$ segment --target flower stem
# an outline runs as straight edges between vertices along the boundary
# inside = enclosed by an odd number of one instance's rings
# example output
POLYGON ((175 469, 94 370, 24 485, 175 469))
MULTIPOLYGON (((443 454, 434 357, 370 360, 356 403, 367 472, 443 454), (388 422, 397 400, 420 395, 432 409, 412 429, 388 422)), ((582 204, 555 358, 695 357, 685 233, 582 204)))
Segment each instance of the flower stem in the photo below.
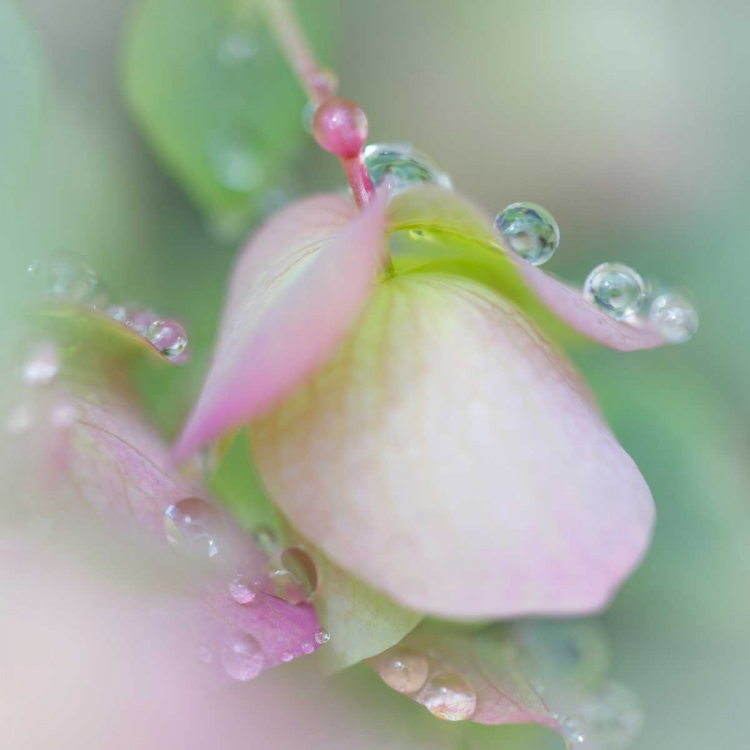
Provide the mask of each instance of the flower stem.
MULTIPOLYGON (((290 66, 308 97, 318 108, 336 95, 337 79, 334 74, 320 66, 302 30, 295 12, 289 0, 263 0, 270 27, 290 66)), ((363 209, 375 196, 375 189, 360 154, 354 157, 339 157, 358 206, 363 209)))

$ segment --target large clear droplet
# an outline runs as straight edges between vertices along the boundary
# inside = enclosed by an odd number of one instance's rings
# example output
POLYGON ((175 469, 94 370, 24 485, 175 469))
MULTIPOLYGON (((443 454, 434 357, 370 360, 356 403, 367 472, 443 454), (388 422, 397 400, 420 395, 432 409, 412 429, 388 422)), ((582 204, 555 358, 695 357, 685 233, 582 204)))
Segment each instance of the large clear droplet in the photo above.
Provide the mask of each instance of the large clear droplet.
POLYGON ((533 203, 515 203, 504 209, 495 219, 495 227, 515 253, 532 265, 542 265, 550 259, 560 244, 560 234, 558 224, 552 215, 543 207, 533 203))
POLYGON ((238 573, 230 583, 229 588, 230 594, 236 602, 243 605, 251 603, 256 600, 256 593, 252 582, 242 573, 238 573))
POLYGON ((639 312, 643 306, 646 298, 646 289, 643 279, 635 270, 623 264, 617 263, 603 263, 595 268, 586 279, 584 285, 584 295, 586 299, 608 314, 618 319, 633 315, 639 312))
POLYGON ((188 343, 187 339, 187 335, 182 325, 176 321, 169 319, 161 319, 153 322, 149 327, 146 336, 149 341, 158 349, 160 353, 170 359, 175 359, 181 356, 185 352, 188 343))
POLYGON ((432 714, 438 718, 450 721, 461 721, 471 718, 475 712, 477 702, 476 693, 464 678, 457 674, 451 673, 442 673, 434 676, 428 682, 420 696, 420 701, 432 714))
POLYGON ((389 178, 393 194, 397 194, 420 184, 433 184, 452 190, 452 183, 448 175, 440 169, 431 158, 417 151, 409 144, 372 144, 365 147, 363 152, 364 163, 374 184, 381 185, 385 179, 389 178))
POLYGON ((273 554, 267 563, 271 593, 275 596, 292 604, 299 604, 310 600, 313 596, 317 587, 317 572, 314 562, 304 550, 298 547, 287 547, 273 554))
POLYGON ((258 642, 251 636, 245 633, 237 633, 228 637, 221 646, 221 658, 222 664, 227 674, 234 679, 240 681, 247 681, 256 677, 262 671, 265 661, 263 652, 258 642))
POLYGON ((219 552, 218 541, 222 524, 220 513, 204 501, 197 498, 187 498, 167 507, 164 516, 164 526, 167 539, 172 546, 196 558, 208 558, 215 557, 219 552))
POLYGON ((639 699, 632 691, 616 682, 608 682, 577 709, 576 714, 582 720, 598 747, 606 748, 606 750, 625 750, 631 746, 643 723, 643 712, 639 699))
POLYGON ((216 177, 225 188, 240 193, 248 193, 258 188, 264 183, 266 175, 261 159, 253 144, 252 134, 244 128, 228 126, 217 130, 212 134, 207 145, 208 157, 216 177))
POLYGON ((324 645, 330 641, 331 637, 329 631, 324 629, 317 629, 314 634, 315 640, 318 645, 324 645))
POLYGON ((668 342, 675 344, 685 343, 694 336, 697 331, 699 320, 697 311, 690 301, 678 292, 665 292, 657 296, 651 304, 649 314, 650 318, 655 324, 661 333, 668 342))
POLYGON ((429 661, 425 654, 410 648, 403 647, 390 650, 378 660, 378 673, 385 683, 393 689, 403 694, 415 693, 422 688, 426 681, 429 673, 429 661))
POLYGON ((55 379, 59 372, 61 363, 59 350, 53 343, 42 343, 35 347, 23 368, 23 381, 29 386, 40 386, 49 384, 55 379))
POLYGON ((74 255, 66 255, 60 258, 35 260, 27 268, 35 292, 43 296, 56 298, 71 302, 101 305, 104 299, 104 294, 100 286, 96 272, 82 259, 74 255))

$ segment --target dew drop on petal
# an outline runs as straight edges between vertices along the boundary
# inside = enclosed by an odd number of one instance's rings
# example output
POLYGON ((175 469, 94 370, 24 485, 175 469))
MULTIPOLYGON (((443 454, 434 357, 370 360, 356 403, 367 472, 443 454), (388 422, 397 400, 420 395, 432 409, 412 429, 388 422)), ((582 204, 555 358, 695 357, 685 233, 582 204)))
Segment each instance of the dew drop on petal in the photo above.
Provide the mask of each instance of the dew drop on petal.
POLYGON ((440 169, 431 158, 417 151, 409 144, 370 144, 363 149, 364 163, 374 184, 381 185, 388 177, 394 195, 421 184, 433 184, 452 190, 452 183, 448 175, 440 169))
POLYGON ((690 301, 679 292, 665 292, 657 296, 650 305, 649 317, 667 341, 674 344, 684 343, 691 339, 697 331, 699 320, 697 311, 690 301))
POLYGON ((331 637, 329 631, 322 629, 317 629, 315 632, 315 640, 318 645, 323 645, 329 642, 331 637))
POLYGON ((280 658, 282 662, 287 663, 293 660, 295 656, 290 652, 286 651, 281 654, 280 658))
POLYGON ((476 710, 477 698, 474 690, 463 677, 454 673, 440 673, 431 678, 420 695, 420 702, 437 718, 450 721, 461 721, 471 718, 476 710))
POLYGON ((557 249, 560 242, 560 233, 558 225, 553 216, 543 207, 533 203, 516 203, 509 206, 496 216, 495 227, 513 251, 529 263, 536 266, 541 265, 548 261, 557 249))
POLYGON ((406 647, 391 649, 378 660, 378 673, 385 683, 393 689, 403 694, 415 693, 423 687, 429 674, 429 660, 423 653, 406 647))
POLYGON ((206 502, 197 498, 186 498, 168 507, 164 514, 164 525, 166 538, 171 545, 177 549, 197 558, 206 558, 215 557, 218 553, 218 538, 221 527, 221 515, 206 502))
POLYGON ((560 730, 569 745, 574 747, 583 745, 587 737, 587 728, 583 720, 576 716, 562 716, 558 719, 560 726, 560 730))
POLYGON ((615 682, 608 682, 587 699, 576 711, 576 715, 581 719, 598 745, 607 750, 624 750, 630 746, 643 725, 643 710, 638 697, 628 688, 615 682))
POLYGON ((244 574, 238 573, 229 584, 229 592, 233 599, 238 603, 243 605, 251 603, 256 600, 256 594, 252 582, 248 580, 244 574))
POLYGON ((256 677, 264 668, 265 658, 263 652, 258 642, 251 636, 245 633, 237 633, 228 637, 221 646, 221 662, 227 674, 232 678, 239 681, 247 681, 256 677))
POLYGON ((23 380, 27 385, 34 386, 46 385, 53 381, 59 372, 61 363, 59 350, 53 343, 44 343, 35 347, 23 368, 23 380))
POLYGON ((207 146, 208 158, 216 178, 228 190, 240 193, 248 193, 262 186, 266 177, 265 170, 259 155, 254 147, 252 134, 242 127, 224 127, 214 131, 209 138, 207 146))
POLYGON ((272 594, 277 597, 292 604, 299 604, 311 600, 317 587, 317 572, 315 564, 309 555, 301 548, 292 546, 284 548, 274 553, 267 562, 267 567, 272 594))
POLYGON ((314 644, 310 642, 304 642, 301 647, 303 654, 308 655, 312 654, 315 650, 314 644))
POLYGON ((187 346, 187 336, 185 331, 181 324, 176 321, 169 319, 161 319, 155 321, 149 326, 146 337, 153 346, 159 350, 161 354, 171 359, 175 359, 184 353, 187 346))
POLYGON ((623 264, 607 262, 598 266, 589 274, 584 283, 584 295, 586 299, 611 316, 618 319, 633 315, 639 312, 645 303, 646 295, 646 288, 643 280, 639 274, 632 268, 623 264))

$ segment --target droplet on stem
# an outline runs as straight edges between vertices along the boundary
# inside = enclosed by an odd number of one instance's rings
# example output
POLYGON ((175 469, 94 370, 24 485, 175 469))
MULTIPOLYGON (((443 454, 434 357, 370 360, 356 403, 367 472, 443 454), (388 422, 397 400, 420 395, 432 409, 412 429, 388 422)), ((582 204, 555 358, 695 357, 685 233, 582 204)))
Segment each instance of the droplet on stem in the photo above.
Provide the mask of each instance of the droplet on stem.
POLYGON ((450 721, 461 721, 471 718, 476 710, 477 698, 474 690, 463 677, 454 673, 440 673, 431 678, 420 695, 420 702, 437 718, 450 721))
POLYGON ((512 251, 532 265, 542 265, 550 259, 559 246, 560 236, 558 224, 552 215, 543 207, 533 203, 515 203, 504 209, 495 219, 495 227, 510 247, 512 251))
POLYGON ((364 163, 374 185, 380 186, 388 177, 392 196, 410 188, 423 184, 431 184, 452 190, 452 183, 448 175, 440 169, 432 159, 416 150, 409 144, 370 144, 364 148, 363 155, 364 163))
POLYGON ((586 299, 611 316, 618 319, 624 318, 638 313, 644 305, 646 297, 646 289, 643 279, 633 268, 620 263, 612 263, 608 262, 598 266, 589 274, 584 284, 584 295, 586 299))
POLYGON ((298 604, 309 601, 313 597, 318 583, 316 566, 306 551, 298 547, 287 547, 273 554, 266 564, 269 572, 269 582, 271 589, 271 594, 292 604, 298 604))

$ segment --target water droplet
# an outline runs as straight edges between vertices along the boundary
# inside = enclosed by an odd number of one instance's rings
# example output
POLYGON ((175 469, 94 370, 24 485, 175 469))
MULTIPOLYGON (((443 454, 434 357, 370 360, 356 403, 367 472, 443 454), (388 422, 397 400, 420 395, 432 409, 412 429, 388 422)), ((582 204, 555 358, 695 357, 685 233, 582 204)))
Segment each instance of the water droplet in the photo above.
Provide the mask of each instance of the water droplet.
POLYGON ((286 651, 281 654, 280 658, 282 662, 287 663, 293 660, 295 656, 290 652, 286 651))
POLYGON ((261 551, 268 555, 274 554, 278 547, 278 543, 276 535, 274 531, 271 527, 263 525, 255 528, 252 533, 254 541, 261 551))
POLYGON ((314 644, 310 642, 306 642, 302 644, 302 650, 303 654, 308 655, 312 654, 315 650, 314 644))
POLYGON ((12 435, 20 435, 29 431, 35 425, 36 417, 29 403, 21 403, 14 406, 7 414, 5 423, 6 431, 12 435))
POLYGON ((134 310, 126 310, 127 319, 124 322, 136 332, 140 335, 145 336, 149 328, 154 321, 158 320, 160 316, 150 309, 138 309, 134 310))
POLYGON ((653 301, 650 307, 649 315, 667 341, 674 344, 684 343, 691 339, 697 332, 699 320, 697 311, 690 301, 678 292, 666 292, 658 295, 653 301))
POLYGON ((105 314, 109 317, 124 324, 129 324, 129 312, 125 306, 113 304, 108 306, 105 310, 105 314))
POLYGON ((609 648, 605 632, 600 622, 593 620, 522 620, 511 626, 513 641, 518 644, 520 657, 526 670, 535 683, 539 682, 541 689, 537 688, 537 692, 543 692, 546 685, 557 686, 561 683, 579 688, 599 684, 606 674, 609 666, 609 648))
POLYGON ((210 647, 204 644, 200 646, 197 651, 197 655, 200 662, 204 664, 210 664, 213 660, 213 654, 210 647))
POLYGON ((100 305, 103 298, 103 291, 99 284, 97 274, 84 260, 74 255, 66 255, 62 257, 51 259, 39 259, 32 262, 27 269, 32 281, 33 286, 40 295, 47 296, 74 302, 91 303, 95 301, 100 305))
POLYGON ((329 631, 322 629, 317 629, 314 636, 316 643, 320 645, 324 645, 329 642, 331 637, 329 631))
POLYGON ((236 602, 243 605, 251 603, 257 598, 252 584, 242 573, 238 573, 230 583, 229 588, 230 594, 236 602))
POLYGON ((206 502, 197 498, 187 498, 167 507, 164 516, 164 526, 167 539, 172 546, 198 558, 205 557, 215 557, 218 553, 218 545, 217 540, 221 526, 221 515, 206 502))
POLYGON ((420 701, 432 714, 438 718, 450 721, 459 721, 469 719, 475 713, 477 700, 475 692, 467 682, 459 675, 452 673, 442 673, 434 676, 428 682, 420 696, 420 701))
POLYGON ((584 284, 584 295, 586 299, 613 317, 620 319, 637 313, 643 306, 646 296, 646 289, 642 278, 635 270, 623 264, 617 263, 603 263, 595 268, 589 275, 584 284))
POLYGON ((452 183, 448 175, 439 168, 431 158, 417 151, 410 144, 370 144, 364 148, 363 155, 365 165, 374 184, 379 186, 388 177, 391 183, 393 194, 397 194, 420 184, 433 184, 452 190, 452 183))
POLYGON ((429 673, 429 661, 423 653, 409 648, 396 648, 389 651, 378 660, 378 672, 385 683, 393 689, 403 694, 415 693, 422 688, 426 681, 429 673))
POLYGON ((582 720, 597 743, 608 750, 624 750, 629 747, 640 730, 643 722, 643 711, 639 699, 632 691, 616 682, 608 682, 577 709, 576 713, 582 720))
POLYGON ((238 67, 255 57, 259 49, 257 41, 252 35, 246 32, 238 31, 234 31, 223 37, 220 43, 217 55, 220 62, 228 67, 238 67))
POLYGON ((222 665, 229 676, 238 681, 247 681, 253 679, 262 671, 265 661, 264 655, 258 642, 250 635, 243 633, 238 633, 227 638, 222 645, 221 654, 222 665))
POLYGON ((560 234, 558 224, 552 215, 543 207, 533 203, 515 203, 504 209, 495 219, 495 227, 515 253, 529 263, 536 266, 541 265, 548 261, 557 249, 560 242, 560 234))
POLYGON ((298 604, 311 600, 317 587, 317 571, 314 563, 306 551, 298 547, 287 547, 273 554, 267 563, 271 593, 275 596, 292 604, 298 604))
POLYGON ((236 192, 245 193, 253 191, 263 185, 266 175, 260 156, 253 146, 254 139, 251 132, 245 128, 227 127, 215 131, 210 137, 208 145, 208 156, 216 177, 225 188, 236 192))
POLYGON ((43 343, 36 347, 25 364, 23 370, 23 379, 26 384, 32 386, 37 386, 46 385, 53 381, 58 374, 60 369, 60 354, 58 349, 53 343, 43 343))
POLYGON ((559 716, 560 729, 563 735, 569 744, 573 746, 583 744, 586 739, 586 727, 584 722, 581 718, 573 716, 559 716))
POLYGON ((161 319, 155 321, 150 325, 146 334, 147 339, 165 356, 171 359, 175 359, 185 352, 187 345, 187 336, 185 331, 181 324, 176 321, 169 319, 161 319))

